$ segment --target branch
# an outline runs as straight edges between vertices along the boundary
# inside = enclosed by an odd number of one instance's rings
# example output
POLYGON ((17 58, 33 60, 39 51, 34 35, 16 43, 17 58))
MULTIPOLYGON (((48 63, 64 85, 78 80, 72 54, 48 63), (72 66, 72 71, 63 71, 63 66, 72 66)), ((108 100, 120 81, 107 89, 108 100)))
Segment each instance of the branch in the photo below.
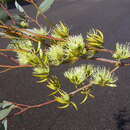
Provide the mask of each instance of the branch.
POLYGON ((112 64, 116 64, 118 61, 108 59, 104 58, 100 58, 94 57, 89 60, 93 60, 105 62, 112 64))
POLYGON ((74 91, 69 93, 69 95, 73 96, 77 93, 85 89, 91 88, 90 87, 94 84, 90 83, 89 84, 82 87, 74 91))
POLYGON ((114 51, 109 49, 102 49, 94 47, 93 47, 86 45, 86 48, 88 48, 96 51, 109 53, 112 54, 114 53, 114 51))
POLYGON ((25 68, 32 67, 32 65, 15 65, 17 66, 9 65, 0 65, 0 68, 7 68, 11 69, 20 68, 25 68))
POLYGON ((3 56, 13 62, 17 64, 18 64, 18 62, 14 57, 10 56, 7 55, 1 52, 0 51, 0 55, 3 56))

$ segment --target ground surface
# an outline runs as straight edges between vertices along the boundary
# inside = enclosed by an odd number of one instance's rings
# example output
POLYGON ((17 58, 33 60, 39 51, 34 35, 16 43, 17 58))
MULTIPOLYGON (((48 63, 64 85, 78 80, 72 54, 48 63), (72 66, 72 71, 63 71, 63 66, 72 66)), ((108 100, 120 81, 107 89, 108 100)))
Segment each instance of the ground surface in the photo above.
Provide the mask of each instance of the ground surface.
MULTIPOLYGON (((85 104, 79 106, 79 111, 77 112, 72 108, 65 110, 60 110, 56 108, 57 104, 50 105, 44 108, 29 111, 20 118, 13 119, 13 121, 8 125, 10 126, 9 130, 130 130, 130 69, 123 68, 116 73, 119 74, 119 82, 117 83, 118 87, 113 89, 114 88, 104 88, 98 87, 94 93, 96 97, 95 99, 91 99, 85 104)), ((53 7, 47 14, 55 23, 61 20, 65 21, 71 28, 72 32, 76 34, 82 33, 85 35, 88 30, 93 27, 101 29, 105 33, 106 48, 112 49, 117 41, 124 43, 126 41, 130 41, 130 0, 57 0, 53 7)), ((31 77, 31 69, 28 73, 27 69, 23 69, 5 73, 0 75, 0 100, 6 100, 15 101, 20 103, 31 104, 35 104, 40 103, 48 99, 47 94, 49 94, 48 90, 44 88, 44 86, 37 85, 34 78, 31 77)), ((55 71, 61 72, 65 70, 68 65, 62 66, 55 71)), ((33 16, 33 11, 29 6, 25 6, 25 9, 33 16)), ((68 87, 69 83, 63 79, 65 83, 64 87, 68 87)), ((6 63, 2 57, 0 61, 6 63)), ((102 57, 108 56, 103 54, 102 57)), ((84 61, 81 63, 89 63, 84 61)), ((43 19, 40 19, 41 22, 43 19)))

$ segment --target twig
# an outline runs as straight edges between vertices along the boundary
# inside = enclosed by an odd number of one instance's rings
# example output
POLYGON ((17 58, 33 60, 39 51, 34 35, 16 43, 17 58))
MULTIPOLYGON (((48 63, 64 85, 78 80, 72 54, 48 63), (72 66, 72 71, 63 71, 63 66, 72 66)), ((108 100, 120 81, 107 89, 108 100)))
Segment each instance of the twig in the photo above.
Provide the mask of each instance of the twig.
POLYGON ((117 66, 113 69, 112 69, 110 73, 112 73, 116 71, 121 67, 119 66, 117 66))
POLYGON ((0 51, 0 55, 1 55, 13 62, 17 64, 18 64, 18 62, 14 57, 10 56, 7 55, 1 52, 0 51))
MULTIPOLYGON (((53 103, 57 101, 54 99, 37 105, 29 106, 28 106, 20 111, 14 114, 14 116, 19 115, 30 109, 35 108, 39 108, 53 103)), ((16 103, 16 105, 17 105, 17 104, 16 103)))
POLYGON ((0 65, 0 68, 7 68, 11 69, 20 68, 28 68, 29 66, 29 68, 33 66, 31 65, 14 65, 16 66, 12 65, 0 65))
POLYGON ((112 54, 115 52, 109 49, 101 49, 94 47, 93 47, 86 45, 87 48, 90 49, 101 52, 104 52, 112 54))
POLYGON ((89 84, 82 87, 68 94, 72 96, 81 91, 85 89, 87 89, 93 85, 94 84, 90 83, 89 84))
POLYGON ((116 64, 117 62, 117 61, 104 58, 100 58, 94 57, 89 60, 93 60, 105 62, 112 64, 116 64))

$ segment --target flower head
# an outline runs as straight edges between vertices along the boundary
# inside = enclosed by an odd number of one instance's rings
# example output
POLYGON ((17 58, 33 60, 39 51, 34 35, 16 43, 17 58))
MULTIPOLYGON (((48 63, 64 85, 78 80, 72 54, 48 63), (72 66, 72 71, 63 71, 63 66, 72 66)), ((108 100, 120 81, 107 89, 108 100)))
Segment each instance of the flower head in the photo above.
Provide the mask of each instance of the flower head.
POLYGON ((70 36, 67 40, 65 44, 65 49, 66 55, 70 58, 71 58, 83 55, 85 52, 85 45, 82 35, 81 34, 77 36, 70 36))
POLYGON ((27 39, 23 39, 19 38, 17 39, 13 39, 10 44, 9 44, 7 48, 17 49, 21 49, 29 51, 33 49, 34 49, 34 47, 31 41, 27 39))
POLYGON ((65 38, 69 36, 69 28, 64 24, 60 21, 60 23, 55 25, 54 29, 52 30, 52 34, 50 34, 54 37, 59 38, 65 38))
POLYGON ((40 29, 34 28, 33 27, 32 32, 43 35, 48 35, 48 32, 46 27, 42 28, 38 28, 40 29))
POLYGON ((105 68, 106 67, 98 67, 94 69, 96 70, 95 71, 92 75, 91 83, 92 81, 92 83, 97 85, 104 86, 116 87, 116 84, 115 83, 118 79, 114 74, 113 72, 112 74, 110 70, 105 68))
POLYGON ((113 55, 114 58, 119 60, 126 59, 130 57, 130 43, 125 44, 121 44, 117 43, 116 46, 116 50, 113 55))
POLYGON ((64 54, 65 56, 64 51, 64 50, 62 46, 58 45, 53 45, 48 49, 47 54, 47 56, 51 64, 56 65, 57 65, 61 64, 64 60, 64 54))
POLYGON ((93 71, 93 66, 91 65, 82 65, 80 66, 68 69, 69 70, 65 72, 64 75, 64 76, 70 80, 70 82, 76 85, 79 85, 84 81, 90 76, 92 75, 93 71))

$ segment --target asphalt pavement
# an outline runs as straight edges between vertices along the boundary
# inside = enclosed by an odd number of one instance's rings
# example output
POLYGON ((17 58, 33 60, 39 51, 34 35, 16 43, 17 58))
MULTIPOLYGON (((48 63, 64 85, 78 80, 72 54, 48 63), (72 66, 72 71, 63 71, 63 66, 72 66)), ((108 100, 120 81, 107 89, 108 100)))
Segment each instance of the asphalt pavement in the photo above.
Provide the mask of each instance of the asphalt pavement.
MULTIPOLYGON (((72 107, 68 109, 63 110, 57 109, 58 104, 52 104, 46 107, 38 109, 31 110, 19 117, 17 117, 9 121, 9 130, 130 130, 130 67, 124 68, 122 67, 117 73, 119 76, 119 80, 117 83, 117 88, 110 88, 108 87, 104 88, 96 86, 94 91, 95 99, 90 99, 84 104, 78 106, 79 110, 75 111, 72 107)), ((125 43, 130 41, 130 0, 57 0, 53 6, 46 14, 55 24, 60 20, 65 22, 69 26, 71 27, 71 32, 74 34, 78 34, 82 33, 84 37, 88 31, 92 28, 97 28, 103 31, 105 38, 105 47, 111 49, 115 47, 116 42, 125 43)), ((49 93, 48 89, 44 86, 36 83, 36 79, 31 76, 31 69, 17 69, 0 75, 0 101, 4 100, 15 101, 20 103, 29 104, 37 104, 45 101, 51 98, 47 96, 49 93)), ((59 72, 64 72, 69 65, 63 65, 53 70, 58 73, 56 75, 63 76, 59 72)), ((23 6, 31 16, 34 16, 35 11, 32 10, 31 5, 23 6)), ((62 77, 64 83, 64 87, 71 87, 70 83, 62 77)), ((2 47, 7 46, 7 41, 1 40, 2 47)), ((98 56, 110 58, 110 56, 103 53, 98 56)), ((1 63, 9 63, 1 57, 0 60, 1 63)), ((82 61, 76 64, 86 63, 90 63, 87 61, 82 61)), ((79 96, 75 99, 79 102, 82 99, 79 96)), ((39 18, 41 23, 45 23, 43 18, 39 18)), ((107 64, 103 64, 105 65, 111 67, 113 66, 107 64)), ((96 64, 101 65, 102 63, 99 62, 96 64)))

